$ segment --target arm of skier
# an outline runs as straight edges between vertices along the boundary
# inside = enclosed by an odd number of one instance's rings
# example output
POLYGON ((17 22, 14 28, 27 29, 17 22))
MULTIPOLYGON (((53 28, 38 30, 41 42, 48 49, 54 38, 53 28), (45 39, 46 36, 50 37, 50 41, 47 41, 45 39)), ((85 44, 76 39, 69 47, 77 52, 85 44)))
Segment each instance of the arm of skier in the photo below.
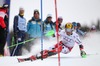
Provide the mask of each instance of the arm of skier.
POLYGON ((78 35, 77 34, 76 40, 75 40, 78 45, 79 45, 80 53, 81 56, 86 55, 86 52, 84 50, 84 46, 83 46, 81 41, 78 35))

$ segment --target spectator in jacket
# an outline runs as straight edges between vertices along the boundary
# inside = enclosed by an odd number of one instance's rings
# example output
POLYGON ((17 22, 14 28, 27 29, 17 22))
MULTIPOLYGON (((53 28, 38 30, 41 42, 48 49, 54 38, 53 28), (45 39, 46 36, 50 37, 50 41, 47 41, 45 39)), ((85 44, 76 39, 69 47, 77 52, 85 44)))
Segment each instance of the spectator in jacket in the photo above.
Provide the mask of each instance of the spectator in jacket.
MULTIPOLYGON (((57 18, 58 22, 58 27, 60 32, 62 29, 61 24, 62 26, 63 18, 62 17, 58 17, 58 20, 57 18)), ((56 26, 57 22, 56 24, 57 21, 54 22, 56 23, 54 23, 55 25, 55 29, 57 25, 56 26)))
POLYGON ((86 36, 86 32, 82 31, 81 28, 81 24, 79 23, 77 23, 77 29, 76 29, 78 34, 81 36, 84 36, 82 37, 86 36))
POLYGON ((4 56, 4 48, 6 41, 7 35, 7 31, 8 23, 7 25, 8 21, 8 14, 7 16, 8 8, 9 8, 8 4, 3 4, 3 5, 0 9, 0 56, 4 56))
POLYGON ((27 31, 29 35, 30 38, 37 38, 41 37, 41 20, 39 16, 40 15, 38 10, 36 10, 38 9, 34 10, 33 16, 29 21, 27 25, 27 31))
POLYGON ((25 39, 25 34, 27 30, 26 25, 26 19, 24 17, 24 8, 20 8, 19 10, 19 14, 14 17, 14 22, 13 27, 14 31, 13 29, 14 33, 15 41, 16 42, 14 43, 19 45, 15 45, 17 46, 13 49, 12 53, 12 56, 18 56, 22 54, 21 47, 22 49, 23 44, 18 44, 19 43, 24 41, 25 39))
POLYGON ((33 13, 33 14, 32 18, 28 21, 27 28, 27 32, 29 36, 29 39, 34 39, 28 43, 30 44, 26 44, 28 45, 26 46, 28 51, 30 52, 30 50, 32 46, 34 43, 35 41, 36 43, 37 39, 38 41, 41 36, 41 27, 42 29, 41 24, 42 24, 41 21, 40 16, 39 18, 40 14, 39 12, 36 8, 33 13))
MULTIPOLYGON (((45 19, 43 24, 44 28, 44 34, 48 33, 48 31, 53 30, 55 31, 54 24, 52 20, 52 15, 50 14, 48 14, 46 19, 45 19)), ((54 36, 54 35, 53 34, 53 36, 54 36)))

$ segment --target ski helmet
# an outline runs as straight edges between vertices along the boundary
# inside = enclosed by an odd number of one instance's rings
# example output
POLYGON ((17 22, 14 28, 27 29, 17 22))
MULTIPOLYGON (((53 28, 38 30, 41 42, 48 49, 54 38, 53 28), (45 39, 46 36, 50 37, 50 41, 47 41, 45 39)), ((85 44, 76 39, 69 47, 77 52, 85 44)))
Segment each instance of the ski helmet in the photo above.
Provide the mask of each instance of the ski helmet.
POLYGON ((34 12, 35 15, 36 13, 39 14, 39 10, 37 9, 35 9, 34 12))
POLYGON ((65 26, 65 31, 67 32, 71 32, 73 27, 73 24, 71 23, 66 23, 65 26))
POLYGON ((72 29, 73 26, 72 23, 66 23, 65 26, 66 29, 72 29))

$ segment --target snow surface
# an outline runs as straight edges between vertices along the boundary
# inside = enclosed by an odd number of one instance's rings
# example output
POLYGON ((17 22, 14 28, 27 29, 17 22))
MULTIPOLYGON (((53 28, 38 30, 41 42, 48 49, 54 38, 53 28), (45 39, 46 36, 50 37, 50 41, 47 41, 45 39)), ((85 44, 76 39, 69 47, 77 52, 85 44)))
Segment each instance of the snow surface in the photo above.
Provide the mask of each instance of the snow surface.
MULTIPOLYGON (((93 32, 89 34, 88 35, 88 36, 83 39, 82 39, 84 46, 85 49, 84 49, 88 55, 87 58, 81 58, 80 56, 80 52, 77 44, 76 44, 71 53, 70 53, 66 55, 67 54, 62 54, 61 52, 60 56, 61 54, 61 61, 60 59, 61 63, 61 66, 66 66, 64 65, 69 66, 100 66, 100 47, 99 43, 100 45, 100 39, 99 41, 100 37, 100 32, 93 32)), ((22 63, 18 63, 17 58, 19 57, 11 57, 7 56, 5 57, 0 57, 0 66, 52 66, 50 65, 54 66, 58 66, 58 60, 57 56, 59 55, 54 55, 56 56, 53 56, 43 60, 44 61, 40 60, 32 61, 33 62, 29 61, 23 62, 22 63)), ((25 55, 22 56, 18 56, 21 57, 27 57, 32 55, 33 54, 37 53, 37 51, 41 50, 40 48, 40 44, 35 44, 34 47, 32 47, 31 51, 32 49, 31 53, 26 52, 26 54, 22 53, 25 55)), ((55 43, 56 43, 56 39, 55 38, 51 39, 52 38, 48 39, 50 38, 47 39, 47 37, 44 42, 44 48, 47 48, 51 46, 55 43)), ((24 51, 25 53, 25 50, 24 51)))

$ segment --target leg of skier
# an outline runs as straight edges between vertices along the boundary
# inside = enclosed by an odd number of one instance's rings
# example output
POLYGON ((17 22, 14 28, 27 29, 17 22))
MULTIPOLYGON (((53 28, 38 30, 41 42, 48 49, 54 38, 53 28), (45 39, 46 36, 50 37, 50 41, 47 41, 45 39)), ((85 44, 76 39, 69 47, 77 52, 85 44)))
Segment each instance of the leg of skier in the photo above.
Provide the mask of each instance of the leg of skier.
POLYGON ((71 53, 72 48, 68 47, 64 45, 62 47, 62 51, 61 52, 65 54, 69 53, 70 51, 71 53))
POLYGON ((58 44, 57 44, 52 47, 51 46, 49 50, 44 50, 39 53, 35 55, 33 55, 27 58, 18 58, 18 62, 21 62, 31 60, 32 61, 43 58, 44 59, 53 55, 56 55, 57 53, 62 51, 62 43, 60 42, 58 47, 58 44), (43 55, 41 54, 43 51, 43 55))

